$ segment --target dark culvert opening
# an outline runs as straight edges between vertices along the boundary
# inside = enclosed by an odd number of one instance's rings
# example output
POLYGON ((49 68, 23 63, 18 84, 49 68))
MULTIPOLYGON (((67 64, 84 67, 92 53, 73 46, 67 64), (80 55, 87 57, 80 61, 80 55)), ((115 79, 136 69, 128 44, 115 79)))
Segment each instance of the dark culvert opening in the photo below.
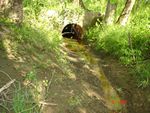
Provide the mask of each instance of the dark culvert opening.
POLYGON ((71 24, 67 24, 63 29, 62 32, 62 36, 65 38, 69 38, 74 39, 78 41, 81 41, 83 37, 83 30, 81 26, 77 24, 73 23, 69 23, 71 24))

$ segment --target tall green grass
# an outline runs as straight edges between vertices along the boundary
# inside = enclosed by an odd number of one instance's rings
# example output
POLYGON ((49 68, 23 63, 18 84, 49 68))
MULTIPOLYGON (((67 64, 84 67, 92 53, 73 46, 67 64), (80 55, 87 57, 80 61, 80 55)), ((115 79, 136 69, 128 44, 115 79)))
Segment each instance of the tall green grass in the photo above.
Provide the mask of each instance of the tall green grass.
POLYGON ((32 113, 36 111, 36 112, 40 112, 40 108, 39 107, 34 101, 32 97, 34 95, 30 94, 32 93, 27 90, 29 89, 24 88, 19 84, 21 83, 19 83, 14 92, 13 99, 13 103, 12 105, 14 113, 32 113))
POLYGON ((150 30, 149 25, 150 9, 145 1, 143 1, 139 6, 134 8, 130 17, 127 25, 124 27, 117 25, 108 26, 103 24, 104 25, 98 25, 94 27, 89 29, 87 33, 87 39, 90 44, 93 45, 94 48, 98 50, 102 50, 114 56, 120 60, 120 61, 126 65, 130 65, 130 66, 134 67, 135 74, 139 79, 139 86, 147 87, 146 86, 150 85, 150 70, 149 66, 150 54, 150 30))

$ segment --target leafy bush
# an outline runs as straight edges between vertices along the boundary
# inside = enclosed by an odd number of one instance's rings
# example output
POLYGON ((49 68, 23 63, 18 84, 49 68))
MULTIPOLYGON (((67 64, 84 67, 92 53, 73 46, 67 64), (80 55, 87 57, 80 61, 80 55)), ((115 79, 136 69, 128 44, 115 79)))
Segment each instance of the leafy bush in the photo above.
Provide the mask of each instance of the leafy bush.
MULTIPOLYGON (((141 82, 140 85, 146 85, 150 84, 149 80, 150 78, 150 67, 149 62, 145 63, 145 59, 146 60, 150 59, 150 39, 149 20, 149 15, 150 9, 146 3, 147 2, 142 2, 140 7, 135 6, 131 16, 130 17, 128 25, 127 25, 124 27, 122 27, 118 25, 107 26, 103 24, 102 25, 98 25, 94 27, 89 29, 87 33, 86 32, 88 42, 96 49, 98 50, 102 50, 116 57, 123 63, 126 65, 133 65, 135 72, 136 70, 136 75, 140 78, 141 82)), ((118 11, 119 13, 119 8, 118 11)))
POLYGON ((138 77, 139 83, 138 81, 138 85, 139 87, 143 87, 143 88, 149 85, 150 83, 150 60, 146 60, 146 61, 141 62, 136 65, 135 72, 138 77))

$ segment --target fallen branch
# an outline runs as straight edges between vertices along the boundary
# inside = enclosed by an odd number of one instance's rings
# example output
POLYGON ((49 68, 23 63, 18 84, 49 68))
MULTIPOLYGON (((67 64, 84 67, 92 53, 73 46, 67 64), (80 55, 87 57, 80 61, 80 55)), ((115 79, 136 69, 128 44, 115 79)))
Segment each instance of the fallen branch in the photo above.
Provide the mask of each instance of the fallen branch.
POLYGON ((15 79, 12 80, 5 85, 1 88, 0 89, 0 93, 6 89, 11 86, 11 84, 15 82, 15 79))
POLYGON ((57 106, 57 104, 53 103, 49 103, 42 101, 38 102, 43 105, 52 106, 57 106))
MULTIPOLYGON (((10 80, 13 80, 10 76, 9 74, 2 70, 0 70, 0 72, 7 76, 10 80)), ((15 85, 14 83, 14 87, 17 87, 15 85)))
POLYGON ((1 104, 0 105, 2 107, 9 112, 10 112, 8 108, 5 106, 1 104))

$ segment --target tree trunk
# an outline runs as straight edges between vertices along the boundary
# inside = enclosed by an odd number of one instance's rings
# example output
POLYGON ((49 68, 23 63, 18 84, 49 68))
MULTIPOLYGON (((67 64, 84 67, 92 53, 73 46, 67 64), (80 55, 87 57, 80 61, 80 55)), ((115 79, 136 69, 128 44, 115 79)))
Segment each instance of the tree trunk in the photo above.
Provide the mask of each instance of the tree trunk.
POLYGON ((102 14, 98 12, 86 11, 84 12, 83 21, 83 28, 86 29, 89 27, 93 26, 93 24, 94 26, 97 21, 98 20, 102 21, 103 17, 103 15, 102 14))
POLYGON ((104 19, 105 23, 109 25, 112 24, 113 24, 114 20, 114 16, 117 5, 115 4, 113 4, 109 1, 111 0, 108 0, 108 1, 107 5, 104 19))
POLYGON ((135 3, 135 0, 127 0, 124 8, 122 11, 122 12, 117 21, 117 23, 121 24, 121 25, 125 26, 128 20, 130 14, 135 3))
POLYGON ((78 6, 79 6, 84 9, 87 10, 88 10, 85 6, 82 0, 73 0, 73 3, 78 6))

